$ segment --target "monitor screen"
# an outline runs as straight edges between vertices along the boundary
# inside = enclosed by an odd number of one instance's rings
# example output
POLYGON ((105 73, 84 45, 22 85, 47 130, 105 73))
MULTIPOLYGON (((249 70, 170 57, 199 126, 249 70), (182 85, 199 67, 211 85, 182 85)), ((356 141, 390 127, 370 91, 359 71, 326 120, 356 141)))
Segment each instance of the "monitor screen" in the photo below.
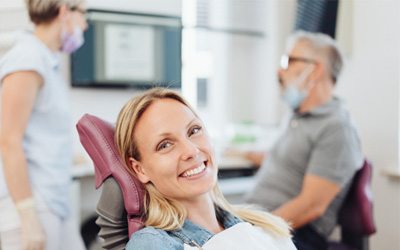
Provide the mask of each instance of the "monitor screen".
POLYGON ((180 17, 175 17, 148 15, 132 13, 110 12, 95 10, 88 10, 88 29, 85 33, 85 44, 71 56, 71 74, 73 86, 131 87, 141 87, 164 86, 179 88, 181 84, 181 41, 182 27, 180 17))

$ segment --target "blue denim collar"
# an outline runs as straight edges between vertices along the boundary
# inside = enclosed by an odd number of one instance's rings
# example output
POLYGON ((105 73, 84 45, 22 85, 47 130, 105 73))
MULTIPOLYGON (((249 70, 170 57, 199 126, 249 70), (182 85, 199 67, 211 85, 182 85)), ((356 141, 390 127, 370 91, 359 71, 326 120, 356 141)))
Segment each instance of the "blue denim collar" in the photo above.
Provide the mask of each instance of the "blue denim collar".
MULTIPOLYGON (((215 235, 215 234, 200 226, 194 223, 187 219, 184 223, 181 229, 175 230, 168 233, 178 238, 186 244, 193 246, 201 246, 205 244, 209 239, 215 235)), ((230 213, 226 211, 219 208, 216 208, 217 219, 224 227, 226 229, 242 221, 242 220, 236 217, 230 213)))

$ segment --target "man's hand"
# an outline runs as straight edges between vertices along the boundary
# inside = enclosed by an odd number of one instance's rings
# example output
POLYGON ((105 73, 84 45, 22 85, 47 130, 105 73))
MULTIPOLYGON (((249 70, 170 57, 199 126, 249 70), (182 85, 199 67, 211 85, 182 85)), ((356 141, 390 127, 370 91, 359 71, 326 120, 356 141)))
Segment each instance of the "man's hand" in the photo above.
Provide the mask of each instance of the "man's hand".
POLYGON ((250 161, 256 166, 260 167, 262 163, 266 156, 266 154, 265 152, 249 151, 244 153, 244 157, 250 161))
POLYGON ((224 156, 228 156, 239 157, 243 158, 251 162, 253 166, 260 167, 262 163, 265 158, 267 153, 262 151, 245 151, 233 149, 226 149, 224 153, 224 156))

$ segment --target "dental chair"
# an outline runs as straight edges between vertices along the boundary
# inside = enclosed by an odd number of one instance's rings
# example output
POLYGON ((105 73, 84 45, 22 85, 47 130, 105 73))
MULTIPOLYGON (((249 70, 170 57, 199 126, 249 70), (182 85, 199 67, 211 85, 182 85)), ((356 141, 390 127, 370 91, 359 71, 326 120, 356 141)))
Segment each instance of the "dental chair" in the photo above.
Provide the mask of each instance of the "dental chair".
MULTIPOLYGON (((107 122, 93 115, 86 114, 76 123, 81 143, 93 161, 95 169, 95 183, 97 189, 102 187, 102 193, 96 209, 99 216, 95 223, 100 226, 99 237, 104 240, 102 245, 103 249, 124 249, 131 235, 143 227, 144 186, 133 176, 127 171, 115 145, 114 138, 114 126, 107 122)), ((372 167, 370 162, 365 160, 362 167, 353 178, 351 186, 338 216, 338 223, 341 229, 341 242, 329 242, 329 250, 368 250, 368 237, 377 231, 373 220, 371 187, 372 167)))
POLYGON ((124 249, 131 235, 143 227, 143 222, 144 186, 135 177, 126 170, 124 163, 119 154, 114 141, 114 125, 92 115, 86 114, 76 124, 81 143, 89 155, 93 162, 95 170, 95 183, 96 189, 102 187, 102 193, 96 209, 99 216, 95 223, 100 226, 99 237, 103 239, 102 245, 103 249, 124 249))
POLYGON ((340 242, 330 242, 329 246, 329 250, 369 250, 368 237, 376 232, 376 227, 373 218, 373 207, 371 186, 372 170, 372 164, 367 160, 365 160, 361 169, 357 171, 352 181, 352 184, 341 208, 338 217, 338 221, 341 231, 341 238, 340 242))

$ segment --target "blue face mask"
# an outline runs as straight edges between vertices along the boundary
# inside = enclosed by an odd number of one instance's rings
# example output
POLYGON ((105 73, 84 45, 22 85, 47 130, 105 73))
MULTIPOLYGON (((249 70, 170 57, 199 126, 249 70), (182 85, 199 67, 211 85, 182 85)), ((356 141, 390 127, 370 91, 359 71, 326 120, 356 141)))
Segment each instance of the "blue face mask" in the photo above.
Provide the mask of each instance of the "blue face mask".
POLYGON ((282 94, 282 97, 285 102, 294 110, 298 109, 308 94, 308 92, 304 90, 300 90, 299 87, 306 79, 311 73, 315 67, 310 66, 305 69, 296 79, 291 82, 287 84, 282 94))
POLYGON ((298 109, 302 102, 303 102, 307 95, 306 93, 301 91, 296 87, 292 85, 288 85, 284 90, 284 91, 282 95, 283 100, 294 110, 298 109))

